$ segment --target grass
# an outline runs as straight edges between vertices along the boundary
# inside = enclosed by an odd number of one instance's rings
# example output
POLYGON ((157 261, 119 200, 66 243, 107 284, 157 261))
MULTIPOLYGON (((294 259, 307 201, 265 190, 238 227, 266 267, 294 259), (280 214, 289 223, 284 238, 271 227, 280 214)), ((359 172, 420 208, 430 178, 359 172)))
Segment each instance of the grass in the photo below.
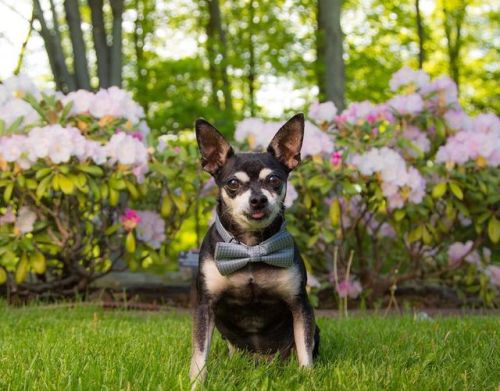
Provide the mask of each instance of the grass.
MULTIPOLYGON (((458 390, 466 389, 485 390, 498 390, 500 386, 500 357, 499 342, 500 316, 471 316, 462 318, 439 318, 432 320, 415 320, 410 317, 360 317, 345 319, 318 319, 323 336, 320 357, 313 370, 298 370, 295 358, 285 362, 256 360, 246 354, 237 354, 229 359, 226 346, 217 334, 209 358, 209 378, 205 387, 209 390, 458 390)), ((96 307, 78 307, 71 309, 55 309, 35 306, 19 309, 9 308, 0 302, 0 390, 189 390, 188 369, 190 354, 190 319, 186 315, 166 313, 144 313, 102 310, 96 307)))

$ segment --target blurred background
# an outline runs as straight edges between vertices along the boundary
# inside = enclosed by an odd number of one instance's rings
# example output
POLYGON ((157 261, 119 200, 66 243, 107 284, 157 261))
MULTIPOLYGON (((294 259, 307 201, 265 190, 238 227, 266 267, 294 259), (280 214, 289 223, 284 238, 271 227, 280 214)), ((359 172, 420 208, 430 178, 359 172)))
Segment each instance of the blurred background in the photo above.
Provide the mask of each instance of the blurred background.
POLYGON ((301 110, 313 100, 332 100, 340 111, 350 102, 365 100, 380 102, 388 97, 386 87, 392 74, 404 65, 423 69, 432 76, 447 74, 458 84, 461 103, 468 112, 488 111, 500 113, 498 80, 499 76, 500 14, 498 1, 444 0, 387 1, 365 0, 354 1, 306 0, 267 1, 113 0, 66 1, 58 0, 0 0, 0 45, 1 49, 0 80, 22 71, 46 87, 57 86, 66 91, 80 88, 95 89, 113 84, 125 87, 146 110, 148 122, 152 128, 167 132, 191 127, 194 117, 201 115, 213 121, 227 134, 231 134, 236 121, 249 115, 280 119, 285 113, 301 110))
POLYGON ((307 0, 252 1, 186 0, 0 0, 0 293, 23 300, 38 297, 62 298, 109 289, 114 300, 126 290, 125 298, 187 305, 191 268, 196 262, 196 251, 211 220, 217 195, 213 181, 199 168, 199 155, 192 129, 195 118, 204 117, 217 126, 239 149, 263 149, 286 118, 299 111, 306 112, 305 140, 302 151, 303 165, 291 175, 286 201, 288 225, 305 259, 313 305, 327 307, 365 307, 397 306, 398 301, 427 306, 498 306, 500 287, 500 172, 500 85, 500 3, 496 1, 455 0, 451 1, 307 0))

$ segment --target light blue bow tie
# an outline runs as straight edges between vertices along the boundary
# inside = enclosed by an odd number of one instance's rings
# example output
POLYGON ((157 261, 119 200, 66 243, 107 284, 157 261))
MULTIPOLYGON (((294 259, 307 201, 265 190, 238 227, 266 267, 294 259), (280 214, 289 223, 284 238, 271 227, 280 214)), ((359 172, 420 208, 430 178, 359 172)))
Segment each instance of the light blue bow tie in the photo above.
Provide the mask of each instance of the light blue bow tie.
POLYGON ((214 222, 216 229, 224 241, 216 243, 215 254, 214 256, 217 268, 222 275, 228 275, 244 267, 249 263, 259 262, 263 262, 269 265, 285 268, 289 267, 293 264, 294 256, 294 244, 292 236, 286 230, 284 224, 281 228, 280 231, 260 244, 253 246, 248 246, 237 241, 223 226, 217 214, 214 222))

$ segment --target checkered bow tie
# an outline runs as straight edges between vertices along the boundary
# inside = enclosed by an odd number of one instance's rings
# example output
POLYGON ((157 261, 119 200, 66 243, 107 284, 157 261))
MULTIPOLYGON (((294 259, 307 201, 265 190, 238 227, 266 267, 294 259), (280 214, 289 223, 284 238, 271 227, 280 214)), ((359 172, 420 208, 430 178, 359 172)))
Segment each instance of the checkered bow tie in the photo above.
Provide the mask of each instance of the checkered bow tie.
POLYGON ((260 244, 253 246, 248 246, 237 241, 223 226, 217 215, 215 221, 215 226, 219 235, 223 238, 224 242, 217 242, 215 250, 215 259, 217 268, 222 275, 227 275, 233 273, 251 263, 262 262, 272 266, 285 268, 289 267, 293 264, 294 254, 294 243, 292 237, 286 230, 284 224, 281 228, 280 231, 260 244))

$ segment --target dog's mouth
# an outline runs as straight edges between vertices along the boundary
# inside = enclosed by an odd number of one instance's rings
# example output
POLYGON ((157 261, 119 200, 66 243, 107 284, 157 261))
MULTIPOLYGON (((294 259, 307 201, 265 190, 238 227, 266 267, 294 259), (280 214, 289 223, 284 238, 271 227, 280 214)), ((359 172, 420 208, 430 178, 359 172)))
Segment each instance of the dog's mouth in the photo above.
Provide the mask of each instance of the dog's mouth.
POLYGON ((261 220, 267 217, 267 212, 264 210, 255 210, 257 211, 252 211, 248 213, 248 217, 254 220, 261 220))

